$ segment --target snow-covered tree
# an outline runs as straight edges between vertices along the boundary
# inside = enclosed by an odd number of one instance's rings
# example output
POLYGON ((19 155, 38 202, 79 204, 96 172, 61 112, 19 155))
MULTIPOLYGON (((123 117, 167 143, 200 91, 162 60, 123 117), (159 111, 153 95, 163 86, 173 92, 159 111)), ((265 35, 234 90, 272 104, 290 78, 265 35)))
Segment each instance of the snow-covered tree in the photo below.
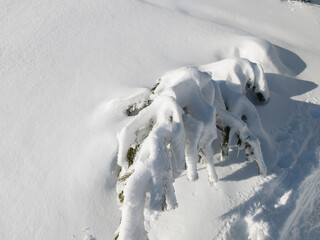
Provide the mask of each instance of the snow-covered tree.
POLYGON ((119 203, 121 204, 122 218, 117 234, 116 239, 147 239, 147 234, 144 228, 144 209, 146 205, 146 193, 150 194, 148 205, 152 210, 159 211, 173 209, 178 206, 173 185, 174 180, 182 171, 186 170, 188 179, 194 181, 198 179, 197 168, 198 162, 206 164, 209 183, 219 180, 214 165, 214 153, 212 144, 216 141, 220 141, 220 150, 222 158, 228 157, 229 145, 232 138, 236 138, 239 149, 244 149, 248 161, 253 161, 257 163, 259 173, 266 175, 267 171, 263 158, 258 138, 251 134, 250 127, 261 128, 260 120, 255 108, 246 96, 250 95, 253 101, 266 102, 270 96, 264 73, 260 65, 253 63, 246 59, 236 58, 228 59, 198 67, 194 66, 177 69, 166 74, 160 78, 152 89, 127 99, 130 103, 126 110, 126 114, 131 118, 118 134, 119 147, 117 163, 120 167, 117 188, 119 203))

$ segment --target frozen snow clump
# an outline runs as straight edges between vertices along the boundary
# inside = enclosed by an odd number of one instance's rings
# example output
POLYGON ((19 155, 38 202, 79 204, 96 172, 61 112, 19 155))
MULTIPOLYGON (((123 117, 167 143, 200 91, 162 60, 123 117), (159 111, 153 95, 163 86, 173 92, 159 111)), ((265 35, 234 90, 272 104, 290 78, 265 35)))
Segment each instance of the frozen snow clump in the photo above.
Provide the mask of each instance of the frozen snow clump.
POLYGON ((220 151, 222 158, 228 157, 230 140, 235 137, 239 148, 244 150, 248 161, 255 161, 257 165, 259 174, 266 175, 267 171, 261 151, 259 139, 252 135, 248 126, 261 127, 260 120, 255 108, 246 96, 250 94, 255 102, 266 102, 270 95, 263 70, 260 65, 243 58, 231 58, 201 66, 184 67, 167 73, 159 79, 151 90, 130 98, 130 103, 126 110, 126 114, 130 119, 118 134, 119 147, 117 163, 120 167, 117 186, 118 198, 122 213, 121 223, 117 232, 116 239, 147 239, 147 234, 144 228, 144 208, 147 207, 155 211, 161 211, 173 209, 178 206, 173 185, 174 180, 182 171, 186 170, 188 180, 193 181, 198 179, 197 166, 199 162, 206 164, 209 183, 217 182, 218 178, 214 164, 213 142, 220 141, 220 151))

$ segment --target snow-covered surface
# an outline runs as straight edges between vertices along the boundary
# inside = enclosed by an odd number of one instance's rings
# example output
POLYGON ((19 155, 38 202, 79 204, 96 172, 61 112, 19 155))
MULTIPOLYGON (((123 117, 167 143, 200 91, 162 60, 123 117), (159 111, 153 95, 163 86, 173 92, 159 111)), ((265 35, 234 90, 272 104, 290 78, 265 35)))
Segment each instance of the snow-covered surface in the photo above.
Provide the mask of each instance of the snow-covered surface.
POLYGON ((5 0, 0 3, 0 207, 0 239, 112 239, 119 225, 121 213, 117 202, 116 177, 117 134, 128 122, 114 105, 107 104, 113 99, 125 98, 152 86, 156 79, 172 69, 192 65, 199 65, 235 57, 245 58, 263 67, 270 92, 270 99, 267 104, 256 106, 267 138, 260 142, 269 174, 266 178, 257 175, 255 163, 245 163, 235 150, 228 159, 215 165, 220 180, 213 186, 208 184, 206 171, 200 165, 198 182, 191 182, 183 175, 175 180, 174 186, 179 207, 173 211, 163 213, 145 212, 145 226, 151 239, 318 239, 320 235, 319 218, 320 214, 319 183, 320 109, 320 67, 320 1, 313 0, 311 4, 274 0, 213 1, 209 0, 192 1, 154 0, 130 1, 100 0, 96 1, 74 0, 67 1, 5 0))
POLYGON ((261 150, 259 138, 252 134, 250 130, 260 133, 260 138, 266 139, 258 114, 254 106, 245 96, 250 96, 258 102, 267 102, 270 96, 265 77, 261 66, 250 62, 246 59, 238 58, 198 67, 194 66, 181 68, 171 71, 158 79, 154 87, 141 93, 140 95, 109 102, 109 105, 118 106, 113 114, 122 113, 130 119, 117 136, 119 143, 117 161, 119 167, 117 191, 122 213, 120 226, 117 235, 119 240, 134 239, 147 239, 147 235, 144 225, 144 210, 162 211, 175 209, 178 205, 173 184, 175 179, 186 169, 188 181, 196 181, 198 177, 198 162, 205 164, 207 169, 209 183, 215 183, 218 179, 214 162, 216 158, 226 160, 233 138, 237 140, 238 150, 244 150, 248 162, 256 162, 258 170, 264 177, 268 174, 261 150), (217 75, 215 71, 228 73, 217 75), (221 135, 218 138, 218 128, 221 135))

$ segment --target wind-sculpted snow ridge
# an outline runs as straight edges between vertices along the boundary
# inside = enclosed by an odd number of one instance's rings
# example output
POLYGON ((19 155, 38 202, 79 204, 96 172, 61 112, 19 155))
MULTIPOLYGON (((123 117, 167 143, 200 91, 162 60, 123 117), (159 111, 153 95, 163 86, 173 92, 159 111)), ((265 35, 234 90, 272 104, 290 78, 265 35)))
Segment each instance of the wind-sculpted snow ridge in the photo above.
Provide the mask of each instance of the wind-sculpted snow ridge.
POLYGON ((261 151, 259 139, 251 134, 250 127, 261 128, 260 119, 253 104, 245 97, 249 94, 254 101, 265 102, 269 99, 269 92, 264 73, 261 66, 242 58, 224 60, 206 65, 181 68, 170 72, 161 77, 152 89, 130 98, 126 113, 131 118, 118 134, 119 147, 117 163, 120 167, 117 186, 118 198, 121 205, 122 217, 120 226, 117 232, 116 239, 147 239, 147 234, 144 228, 144 208, 148 207, 152 210, 157 211, 174 209, 178 206, 173 185, 174 179, 186 168, 188 180, 194 181, 198 179, 197 166, 198 162, 205 164, 208 172, 208 179, 210 183, 216 182, 218 178, 214 164, 214 154, 212 145, 214 141, 220 141, 220 150, 222 158, 227 158, 231 140, 234 136, 239 148, 244 150, 249 162, 255 161, 257 165, 259 174, 266 175, 267 171, 261 151), (146 195, 149 201, 146 205, 146 195))

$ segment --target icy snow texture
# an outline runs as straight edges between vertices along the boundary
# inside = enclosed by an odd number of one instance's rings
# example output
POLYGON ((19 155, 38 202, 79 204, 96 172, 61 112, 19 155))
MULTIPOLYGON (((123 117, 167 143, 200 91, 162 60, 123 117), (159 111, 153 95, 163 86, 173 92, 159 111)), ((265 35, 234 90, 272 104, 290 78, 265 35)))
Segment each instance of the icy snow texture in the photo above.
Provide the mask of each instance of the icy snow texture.
POLYGON ((147 239, 147 234, 144 228, 144 211, 146 195, 150 191, 149 208, 154 211, 168 210, 178 207, 173 185, 174 178, 186 168, 188 179, 194 181, 198 179, 197 164, 200 158, 206 163, 209 182, 214 182, 218 180, 214 164, 213 141, 218 138, 217 126, 222 132, 222 146, 226 156, 229 149, 229 145, 233 136, 237 136, 239 148, 244 149, 249 161, 256 161, 259 171, 265 176, 267 172, 258 138, 252 135, 246 122, 249 122, 251 126, 263 132, 258 115, 253 105, 243 94, 253 92, 260 102, 268 101, 270 95, 262 67, 244 58, 229 59, 198 67, 186 67, 169 72, 160 78, 151 90, 149 96, 145 91, 139 96, 130 97, 128 108, 126 112, 128 116, 133 118, 122 128, 118 135, 119 146, 117 163, 121 167, 118 180, 117 190, 122 212, 121 222, 117 235, 119 239, 147 239))

